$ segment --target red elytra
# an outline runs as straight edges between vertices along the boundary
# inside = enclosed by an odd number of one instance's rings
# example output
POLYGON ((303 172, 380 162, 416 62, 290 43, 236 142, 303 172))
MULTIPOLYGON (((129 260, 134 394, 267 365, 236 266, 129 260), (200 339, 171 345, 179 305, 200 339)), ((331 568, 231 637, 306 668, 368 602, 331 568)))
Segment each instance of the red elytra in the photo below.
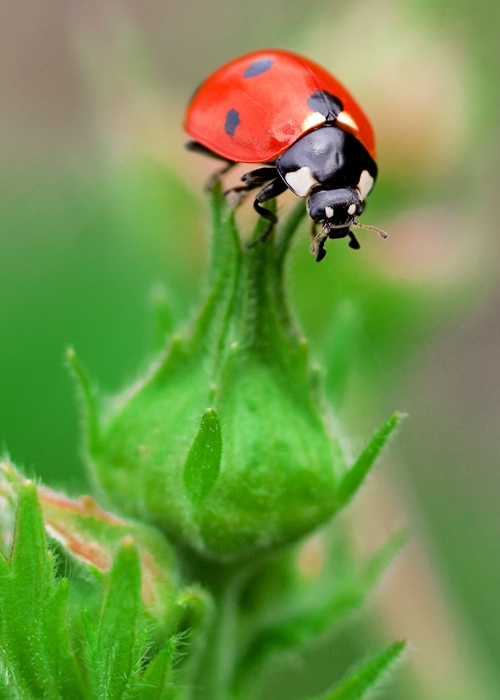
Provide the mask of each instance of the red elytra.
POLYGON ((206 79, 195 94, 187 110, 184 125, 188 134, 204 146, 225 158, 237 162, 262 163, 274 160, 307 132, 325 122, 326 117, 308 107, 308 99, 318 91, 326 91, 341 101, 343 110, 337 122, 339 127, 351 133, 364 145, 371 157, 375 160, 375 147, 373 129, 362 109, 342 84, 326 70, 311 60, 290 51, 271 49, 248 53, 222 66, 206 79))

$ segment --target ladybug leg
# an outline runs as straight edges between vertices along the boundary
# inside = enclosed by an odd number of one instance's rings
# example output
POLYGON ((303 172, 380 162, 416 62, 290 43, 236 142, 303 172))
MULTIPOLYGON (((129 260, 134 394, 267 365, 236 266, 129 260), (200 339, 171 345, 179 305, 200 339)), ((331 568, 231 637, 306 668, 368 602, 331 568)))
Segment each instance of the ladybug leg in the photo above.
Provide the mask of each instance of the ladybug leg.
POLYGON ((227 164, 210 176, 205 183, 205 188, 209 190, 212 189, 216 182, 236 164, 236 161, 232 161, 223 157, 196 141, 190 141, 185 144, 185 146, 188 150, 219 160, 223 161, 227 164))
POLYGON ((324 258, 326 256, 327 252, 325 248, 325 243, 328 238, 327 236, 324 236, 320 238, 316 251, 316 262, 321 262, 324 258))
POLYGON ((249 246, 251 247, 257 243, 263 241, 269 236, 277 222, 277 218, 276 214, 261 206, 261 204, 275 198, 287 190, 288 188, 284 181, 280 177, 273 180, 259 191, 256 196, 253 205, 255 210, 259 215, 268 220, 269 224, 261 235, 257 240, 250 243, 249 246))
POLYGON ((327 254, 325 247, 325 243, 328 238, 329 237, 322 232, 324 231, 318 232, 318 226, 319 222, 311 220, 311 227, 310 232, 312 240, 311 245, 311 253, 316 254, 316 262, 321 262, 327 254))
POLYGON ((239 193, 252 191, 251 190, 261 186, 267 182, 278 177, 278 171, 273 167, 263 167, 249 172, 243 175, 241 179, 244 183, 244 185, 225 190, 224 195, 233 192, 239 193))
POLYGON ((357 250, 361 247, 359 242, 354 234, 350 231, 349 231, 347 235, 349 236, 350 240, 349 244, 347 245, 353 249, 357 250))

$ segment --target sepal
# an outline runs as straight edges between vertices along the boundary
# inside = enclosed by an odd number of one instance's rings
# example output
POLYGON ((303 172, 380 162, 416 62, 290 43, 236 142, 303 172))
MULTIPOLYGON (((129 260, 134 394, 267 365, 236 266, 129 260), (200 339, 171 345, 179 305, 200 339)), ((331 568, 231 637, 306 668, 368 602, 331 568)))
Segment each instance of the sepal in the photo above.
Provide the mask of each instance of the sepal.
POLYGON ((379 687, 380 683, 384 681, 391 672, 394 666, 399 662, 406 647, 406 642, 403 641, 395 643, 389 647, 382 653, 364 665, 361 669, 354 673, 336 688, 324 695, 308 700, 362 700, 379 687))
POLYGON ((216 483, 220 469, 222 454, 222 440, 220 424, 217 413, 212 409, 207 409, 203 415, 198 433, 191 447, 184 467, 183 478, 188 498, 194 506, 206 498, 216 483))
POLYGON ((15 534, 9 561, 2 558, 0 568, 0 658, 3 666, 7 671, 7 687, 16 688, 21 697, 31 700, 47 697, 63 700, 70 697, 80 700, 85 698, 84 682, 70 646, 65 617, 68 589, 67 579, 55 582, 53 556, 47 549, 42 517, 38 503, 36 486, 31 482, 25 482, 20 489, 15 534))
MULTIPOLYGON (((353 562, 352 552, 346 551, 344 543, 335 540, 331 544, 318 542, 317 536, 304 547, 312 545, 316 548, 314 571, 309 571, 303 565, 297 569, 274 567, 274 579, 269 580, 269 568, 264 569, 266 597, 261 609, 252 609, 252 623, 242 636, 239 657, 235 675, 235 685, 237 693, 253 681, 257 669, 286 653, 297 652, 308 643, 334 630, 341 621, 362 607, 367 597, 377 585, 386 569, 400 550, 406 540, 406 534, 402 531, 391 536, 383 547, 363 564, 353 562)), ((260 585, 258 578, 253 583, 253 587, 260 585)), ((249 591, 247 597, 253 594, 249 591)))
POLYGON ((345 506, 354 496, 361 485, 365 480, 379 455, 389 439, 392 433, 406 416, 406 414, 400 412, 396 412, 389 417, 374 436, 353 465, 344 476, 339 486, 337 496, 339 502, 341 506, 345 506))
MULTIPOLYGON (((7 500, 16 500, 17 510, 15 533, 8 558, 0 554, 0 637, 1 697, 39 700, 43 697, 55 700, 93 700, 99 696, 113 700, 170 700, 176 692, 173 666, 180 637, 177 633, 161 642, 155 625, 153 638, 150 617, 146 614, 142 592, 144 587, 139 552, 130 534, 123 538, 111 568, 100 577, 99 586, 102 590, 102 602, 99 610, 84 611, 80 623, 74 615, 68 615, 68 590, 75 582, 57 578, 54 566, 54 556, 47 544, 44 521, 38 498, 40 491, 31 481, 21 480, 16 483, 16 496, 7 493, 7 500)), ((203 595, 185 589, 183 601, 179 600, 174 604, 184 611, 190 607, 198 608, 198 620, 203 607, 203 595)), ((78 596, 78 590, 74 589, 72 597, 78 596)), ((2 495, 6 493, 4 480, 2 495)), ((196 615, 189 620, 195 622, 196 615)))
POLYGON ((99 409, 97 394, 93 387, 89 377, 85 368, 79 359, 74 349, 70 348, 67 352, 67 361, 73 375, 78 388, 82 406, 82 411, 85 429, 85 440, 87 449, 90 453, 94 453, 98 452, 100 444, 99 409))
MULTIPOLYGON (((45 532, 62 546, 61 553, 79 562, 91 572, 105 573, 111 569, 114 558, 121 546, 123 538, 132 537, 137 548, 141 562, 142 578, 141 587, 143 602, 148 615, 171 628, 186 614, 182 607, 172 602, 179 593, 175 557, 170 546, 163 536, 150 527, 126 520, 102 509, 91 496, 83 496, 78 499, 70 499, 66 495, 42 486, 37 487, 33 484, 43 516, 45 532)), ((28 482, 9 462, 0 463, 0 495, 4 500, 6 512, 16 513, 18 496, 28 482)), ((4 530, 1 534, 8 544, 9 533, 4 530)))

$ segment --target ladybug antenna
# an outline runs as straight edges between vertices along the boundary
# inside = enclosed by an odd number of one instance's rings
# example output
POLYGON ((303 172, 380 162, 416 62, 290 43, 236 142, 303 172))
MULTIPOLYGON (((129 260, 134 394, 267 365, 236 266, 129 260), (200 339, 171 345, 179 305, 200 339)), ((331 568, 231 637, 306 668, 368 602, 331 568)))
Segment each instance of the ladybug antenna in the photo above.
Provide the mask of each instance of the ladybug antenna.
POLYGON ((325 232, 325 227, 324 224, 320 231, 316 234, 312 240, 310 250, 312 254, 315 254, 317 250, 317 247, 320 242, 322 238, 327 238, 327 234, 325 232))
POLYGON ((376 231, 380 236, 381 238, 385 239, 388 237, 388 233, 381 229, 377 227, 369 225, 359 223, 358 221, 354 221, 351 225, 355 227, 372 230, 376 231))

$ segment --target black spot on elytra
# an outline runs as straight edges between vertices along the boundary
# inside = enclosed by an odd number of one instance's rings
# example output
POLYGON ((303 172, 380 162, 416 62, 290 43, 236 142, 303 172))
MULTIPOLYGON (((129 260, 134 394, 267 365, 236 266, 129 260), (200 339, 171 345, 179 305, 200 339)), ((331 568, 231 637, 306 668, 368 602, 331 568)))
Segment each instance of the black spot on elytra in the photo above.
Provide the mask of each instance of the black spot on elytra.
POLYGON ((326 91, 317 91, 307 99, 307 105, 312 111, 317 112, 325 116, 327 122, 334 121, 343 110, 343 106, 340 100, 328 92, 326 91))
POLYGON ((224 128, 227 135, 232 136, 234 135, 236 129, 240 123, 240 120, 238 110, 232 109, 227 112, 226 117, 224 128))
POLYGON ((273 59, 268 58, 266 59, 261 59, 254 62, 244 71, 243 76, 245 78, 249 78, 257 76, 269 70, 273 64, 273 59))

